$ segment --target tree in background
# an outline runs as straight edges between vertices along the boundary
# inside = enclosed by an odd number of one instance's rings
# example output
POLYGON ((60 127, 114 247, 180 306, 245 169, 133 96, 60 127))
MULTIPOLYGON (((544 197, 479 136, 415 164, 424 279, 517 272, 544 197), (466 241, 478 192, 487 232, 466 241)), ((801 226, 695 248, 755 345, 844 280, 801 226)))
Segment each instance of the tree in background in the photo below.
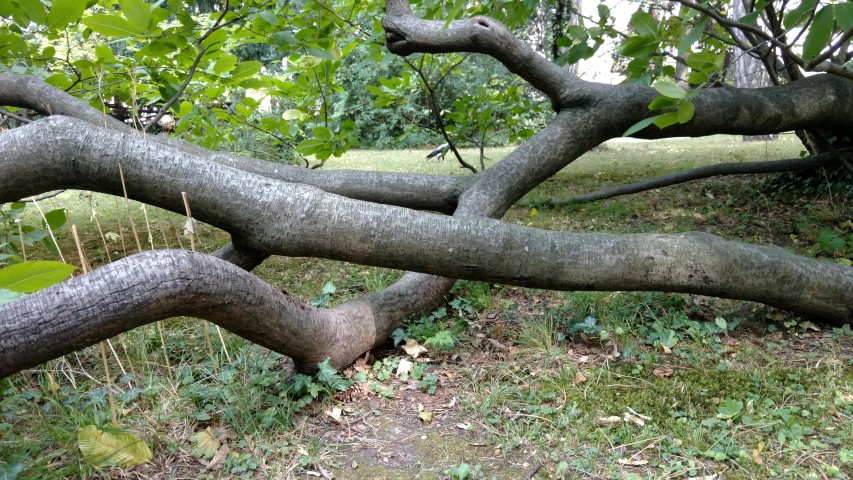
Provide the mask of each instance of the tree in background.
MULTIPOLYGON (((250 340, 292 357, 300 369, 310 369, 326 358, 341 367, 385 339, 409 315, 436 307, 457 277, 536 288, 576 290, 663 290, 755 301, 841 324, 852 320, 853 272, 845 262, 821 262, 772 247, 729 242, 704 233, 622 235, 552 232, 513 225, 497 220, 523 195, 607 139, 628 135, 640 138, 725 134, 760 135, 801 130, 815 153, 809 157, 721 167, 712 173, 771 172, 850 164, 853 93, 853 72, 845 67, 853 25, 853 4, 804 2, 789 11, 767 1, 742 18, 729 18, 724 11, 681 0, 680 15, 661 20, 639 9, 632 17, 632 33, 623 33, 618 53, 628 59, 625 84, 613 86, 583 81, 519 40, 518 33, 536 6, 525 3, 420 3, 416 14, 405 0, 387 0, 384 20, 373 16, 379 6, 370 2, 213 3, 209 15, 192 15, 181 0, 152 4, 139 0, 68 1, 51 4, 17 1, 0 4, 7 27, 0 32, 0 53, 6 73, 0 74, 0 100, 9 128, 0 135, 0 203, 64 187, 122 195, 172 211, 184 212, 188 196, 194 217, 230 232, 233 241, 211 256, 172 250, 142 252, 0 307, 0 376, 5 376, 138 326, 171 316, 186 315, 209 319, 250 340), (355 121, 331 110, 344 60, 362 45, 372 49, 381 38, 393 55, 480 54, 491 56, 546 98, 556 115, 499 164, 477 174, 451 177, 310 169, 272 163, 231 152, 245 128, 265 133, 279 148, 290 145, 314 167, 358 144, 355 121), (249 273, 269 255, 312 256, 413 271, 388 288, 330 309, 305 305, 249 273), (757 52, 776 77, 772 88, 739 90, 720 81, 727 47, 731 44, 757 52), (103 103, 114 96, 133 107, 157 103, 161 112, 138 130, 107 115, 103 103), (252 42, 273 45, 283 56, 281 73, 257 60, 242 61, 234 52, 252 42), (664 52, 676 45, 686 54, 689 89, 670 80, 676 68, 664 52), (175 118, 175 135, 148 134, 167 114, 175 118), (784 34, 795 28, 802 32, 803 48, 784 34), (108 45, 123 41, 128 55, 117 55, 108 45), (759 28, 758 16, 767 16, 771 31, 759 28), (733 34, 744 31, 750 43, 742 45, 733 34), (806 78, 804 71, 824 72, 806 78)), ((590 55, 612 31, 610 10, 603 4, 582 33, 570 27, 563 42, 565 63, 572 64, 590 55)), ((701 170, 628 187, 635 190, 710 174, 701 170)), ((506 87, 506 102, 530 100, 506 87)))

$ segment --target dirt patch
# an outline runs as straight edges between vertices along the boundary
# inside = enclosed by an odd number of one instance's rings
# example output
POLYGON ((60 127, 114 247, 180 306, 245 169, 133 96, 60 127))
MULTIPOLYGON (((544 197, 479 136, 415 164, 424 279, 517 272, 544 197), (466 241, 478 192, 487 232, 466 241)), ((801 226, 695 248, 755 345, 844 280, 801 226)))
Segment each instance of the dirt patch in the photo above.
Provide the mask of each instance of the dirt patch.
POLYGON ((351 401, 333 406, 341 409, 340 421, 336 421, 329 410, 309 415, 307 427, 324 440, 335 444, 339 465, 328 472, 338 479, 444 479, 446 470, 464 463, 473 466, 479 466, 481 475, 486 478, 523 478, 537 466, 518 455, 504 455, 499 441, 479 423, 473 422, 469 413, 460 408, 459 396, 465 384, 456 380, 449 367, 442 369, 441 387, 433 396, 417 389, 417 381, 393 382, 398 392, 394 399, 384 399, 364 393, 351 401))

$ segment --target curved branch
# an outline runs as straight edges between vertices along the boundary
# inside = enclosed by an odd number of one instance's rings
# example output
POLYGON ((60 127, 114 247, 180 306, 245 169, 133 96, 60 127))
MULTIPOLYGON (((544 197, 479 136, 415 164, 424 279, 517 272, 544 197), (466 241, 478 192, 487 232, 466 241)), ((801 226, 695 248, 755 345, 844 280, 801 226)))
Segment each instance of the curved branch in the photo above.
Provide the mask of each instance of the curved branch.
MULTIPOLYGON (((463 190, 475 180, 471 177, 452 177, 435 175, 343 170, 320 171, 264 161, 244 156, 229 155, 210 151, 190 143, 164 136, 147 136, 148 140, 160 143, 187 153, 204 156, 225 165, 281 181, 311 185, 327 191, 357 199, 411 208, 452 213, 456 207, 458 198, 463 190)), ((94 125, 129 134, 137 134, 136 130, 120 121, 95 109, 84 102, 34 77, 0 73, 0 104, 33 109, 46 116, 55 115, 64 115, 86 121, 94 125)))
POLYGON ((601 200, 650 190, 716 176, 759 174, 774 173, 812 169, 830 165, 837 159, 834 155, 827 153, 808 157, 775 161, 736 163, 726 163, 707 166, 657 177, 623 185, 619 185, 580 195, 570 198, 557 198, 548 200, 547 205, 556 206, 601 200))
POLYGON ((22 299, 0 307, 0 378, 94 344, 136 327, 175 316, 191 316, 209 320, 244 338, 290 357, 305 371, 329 357, 333 365, 340 367, 354 360, 353 348, 360 353, 391 333, 381 331, 383 320, 372 323, 375 311, 395 311, 387 306, 389 296, 370 296, 335 308, 321 309, 306 305, 233 265, 206 255, 177 250, 145 252, 125 258, 22 299))
POLYGON ((570 74, 537 53, 530 46, 516 38, 508 28, 496 20, 488 17, 478 17, 450 22, 423 20, 414 16, 406 0, 388 0, 386 4, 386 16, 383 21, 387 48, 393 53, 404 56, 415 53, 471 52, 488 54, 501 62, 512 72, 518 75, 549 98, 555 110, 583 104, 587 99, 578 93, 578 86, 587 83, 570 74))

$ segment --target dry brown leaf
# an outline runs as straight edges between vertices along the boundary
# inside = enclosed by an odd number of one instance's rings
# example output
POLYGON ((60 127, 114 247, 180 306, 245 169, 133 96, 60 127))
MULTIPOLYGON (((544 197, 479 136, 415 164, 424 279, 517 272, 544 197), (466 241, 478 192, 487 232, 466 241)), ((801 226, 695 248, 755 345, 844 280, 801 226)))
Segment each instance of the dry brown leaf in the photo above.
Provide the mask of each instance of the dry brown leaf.
POLYGON ((643 419, 635 415, 626 412, 623 416, 624 420, 627 422, 632 422, 640 426, 644 426, 645 422, 643 419))
POLYGON ((576 385, 584 382, 587 381, 587 377, 583 375, 583 374, 580 369, 577 369, 573 380, 572 383, 576 385))
POLYGON ((648 460, 636 459, 638 460, 630 459, 620 459, 619 458, 618 463, 622 465, 636 466, 640 466, 648 464, 648 460))
POLYGON ((213 458, 209 461, 205 467, 207 469, 217 469, 222 467, 227 457, 230 452, 230 448, 227 444, 221 446, 217 451, 213 458))
POLYGON ((356 371, 361 372, 366 372, 370 370, 370 368, 367 364, 369 357, 370 353, 369 351, 365 353, 364 357, 360 357, 354 362, 353 367, 356 371))
POLYGON ((622 423, 622 417, 616 416, 603 416, 596 418, 596 423, 603 425, 616 425, 622 423))
POLYGON ((421 355, 428 352, 426 348, 420 345, 416 340, 412 339, 408 339, 402 348, 405 352, 413 358, 416 359, 421 355))
POLYGON ((326 410, 324 413, 337 423, 341 423, 342 410, 338 407, 334 407, 330 410, 326 410))
POLYGON ((813 322, 809 321, 804 321, 799 324, 799 325, 801 329, 806 330, 811 330, 817 332, 821 332, 820 328, 816 326, 813 322))
POLYGON ((653 374, 659 377, 663 378, 670 377, 673 375, 674 371, 672 368, 657 368, 659 369, 654 369, 653 374))

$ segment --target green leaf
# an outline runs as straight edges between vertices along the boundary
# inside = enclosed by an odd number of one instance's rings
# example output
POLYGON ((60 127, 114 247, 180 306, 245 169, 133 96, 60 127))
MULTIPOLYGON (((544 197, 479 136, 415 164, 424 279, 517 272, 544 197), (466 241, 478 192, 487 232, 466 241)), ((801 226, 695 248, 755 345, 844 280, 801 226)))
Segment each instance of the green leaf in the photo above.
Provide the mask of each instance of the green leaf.
POLYGON ((151 13, 151 6, 143 0, 117 0, 121 11, 127 19, 130 25, 140 34, 148 33, 150 27, 151 13))
POLYGON ((808 17, 808 13, 814 9, 817 4, 817 0, 803 0, 798 7, 785 14, 783 21, 783 25, 786 30, 790 29, 799 23, 805 21, 808 17))
POLYGON ((336 293, 337 289, 335 285, 330 281, 323 286, 322 293, 324 294, 331 295, 336 293))
POLYGON ((678 112, 670 112, 660 115, 653 123, 661 129, 665 128, 679 122, 678 121, 678 112))
POLYGON ((243 62, 236 66, 231 73, 231 77, 236 80, 255 75, 259 72, 262 66, 261 62, 252 60, 253 61, 249 61, 243 62))
POLYGON ((332 131, 326 127, 315 127, 312 131, 315 138, 320 140, 327 141, 331 140, 333 135, 332 131))
POLYGON ((653 116, 640 121, 636 123, 627 130, 623 135, 623 137, 627 137, 632 135, 644 129, 656 121, 659 116, 653 116))
POLYGON ((45 221, 42 222, 43 227, 46 221, 51 230, 56 231, 60 229, 65 226, 67 222, 67 218, 65 209, 56 209, 45 213, 44 217, 45 221))
POLYGON ((296 150, 303 155, 312 155, 317 153, 323 150, 326 146, 326 142, 322 140, 312 139, 308 139, 301 142, 296 146, 296 150))
POLYGON ((744 404, 742 401, 738 401, 731 399, 726 399, 718 405, 717 409, 718 413, 717 417, 723 419, 729 419, 734 417, 740 413, 743 410, 744 404))
POLYGON ((18 5, 24 15, 28 20, 41 25, 46 24, 47 13, 44 4, 38 0, 19 0, 18 5))
POLYGON ((107 14, 94 14, 85 18, 81 22, 93 31, 100 34, 112 37, 128 37, 136 34, 135 30, 128 21, 122 18, 107 14))
POLYGON ((238 59, 236 56, 228 54, 223 56, 219 58, 213 68, 213 73, 217 75, 221 75, 224 73, 232 71, 235 67, 238 59))
POLYGON ((803 45, 803 59, 809 60, 818 55, 829 42, 833 31, 834 19, 832 6, 824 6, 816 15, 812 23, 803 45))
POLYGON ((287 109, 282 114, 282 118, 289 121, 296 120, 302 120, 309 117, 309 115, 302 111, 297 109, 287 109))
POLYGON ((632 15, 630 23, 631 23, 640 35, 657 37, 658 33, 658 21, 650 14, 641 10, 639 10, 632 15))
POLYGON ((695 111, 695 105, 691 102, 685 102, 680 105, 677 113, 678 123, 683 124, 689 122, 693 118, 695 111))
POLYGON ((724 58, 723 54, 719 55, 706 51, 689 54, 685 60, 688 66, 698 71, 705 72, 713 71, 719 68, 722 64, 724 58))
POLYGON ((208 37, 203 40, 201 44, 201 48, 205 50, 209 53, 216 51, 222 48, 227 37, 228 33, 225 29, 220 29, 211 33, 208 37))
POLYGON ((679 45, 679 50, 683 51, 687 51, 694 43, 700 39, 706 27, 710 17, 705 16, 698 22, 694 26, 685 36, 682 40, 679 45))
POLYGON ((674 107, 679 104, 679 99, 658 95, 648 106, 648 110, 657 110, 666 109, 674 107))
POLYGON ((50 11, 47 16, 47 24, 48 28, 53 29, 62 28, 81 19, 86 5, 86 0, 53 0, 50 11))
POLYGON ((75 269, 74 266, 59 262, 51 261, 33 261, 19 263, 0 270, 0 288, 11 290, 17 292, 30 293, 60 282, 68 278, 75 269))
POLYGON ((139 465, 151 460, 152 452, 146 443, 133 433, 115 428, 99 429, 93 425, 88 425, 78 429, 78 445, 87 463, 97 468, 112 466, 130 466, 139 465))
POLYGON ((845 31, 853 29, 853 3, 848 2, 835 5, 834 7, 835 11, 835 17, 841 30, 845 31))
POLYGON ((754 11, 750 13, 745 15, 738 20, 738 22, 749 25, 756 25, 760 12, 758 11, 754 11))
POLYGON ((649 36, 633 36, 625 39, 617 48, 617 53, 624 56, 630 57, 647 56, 654 52, 655 48, 658 44, 658 40, 656 38, 649 36))
POLYGON ((24 465, 20 463, 12 463, 10 464, 0 463, 0 480, 16 480, 17 476, 25 469, 24 465))
POLYGON ((667 97, 677 99, 682 99, 686 97, 687 93, 685 89, 673 82, 667 81, 660 81, 656 82, 653 88, 660 94, 667 97))
MULTIPOLYGON (((26 295, 24 293, 16 292, 4 288, 0 288, 0 305, 6 304, 23 297, 26 295)), ((4 478, 0 475, 0 480, 4 478)))

